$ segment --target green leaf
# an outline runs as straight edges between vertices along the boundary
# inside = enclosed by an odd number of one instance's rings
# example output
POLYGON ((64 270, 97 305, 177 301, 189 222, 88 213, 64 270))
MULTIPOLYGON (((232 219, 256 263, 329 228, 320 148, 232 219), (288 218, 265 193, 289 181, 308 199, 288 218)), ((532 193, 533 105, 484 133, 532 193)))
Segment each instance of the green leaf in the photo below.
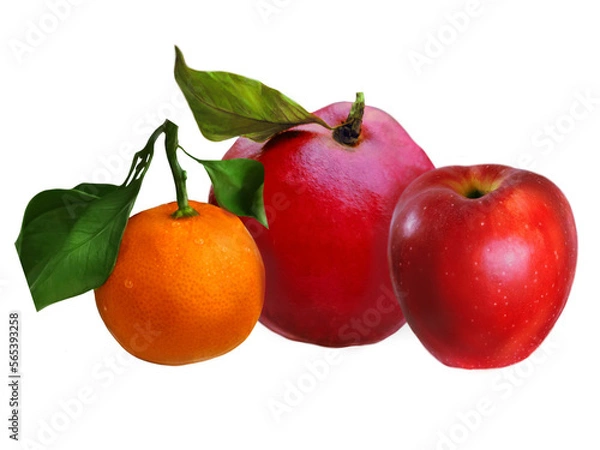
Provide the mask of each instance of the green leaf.
MULTIPOLYGON (((187 194, 185 190, 186 175, 176 161, 175 153, 179 147, 176 125, 167 120, 152 135, 144 148, 135 154, 127 177, 122 185, 82 183, 71 189, 54 189, 41 192, 32 198, 25 210, 21 229, 15 244, 37 311, 56 302, 79 295, 102 285, 113 270, 125 228, 154 153, 154 145, 159 136, 164 133, 166 150, 176 183, 179 204, 187 204, 187 194)), ((253 217, 267 227, 267 222, 263 200, 264 169, 262 163, 247 159, 238 159, 223 161, 202 161, 187 154, 205 167, 213 183, 217 199, 222 207, 237 215, 253 217)))
POLYGON ((15 244, 37 311, 51 304, 83 293, 104 284, 114 266, 123 233, 146 172, 152 159, 154 141, 162 131, 162 127, 153 134, 145 148, 135 155, 128 176, 122 185, 83 183, 71 189, 56 189, 44 191, 33 197, 26 208, 20 233, 15 244))
POLYGON ((264 183, 264 167, 262 163, 251 159, 239 158, 228 160, 209 161, 198 159, 186 152, 188 156, 203 165, 211 180, 217 202, 223 208, 239 216, 253 217, 268 229, 268 224, 265 211, 263 195, 264 183))
POLYGON ((243 136, 256 141, 264 141, 280 132, 297 125, 311 123, 317 123, 331 130, 331 127, 320 118, 312 114, 280 92, 252 79, 228 72, 210 72, 193 70, 188 67, 180 50, 176 46, 175 78, 189 105, 202 134, 209 140, 220 141, 234 137, 243 136))

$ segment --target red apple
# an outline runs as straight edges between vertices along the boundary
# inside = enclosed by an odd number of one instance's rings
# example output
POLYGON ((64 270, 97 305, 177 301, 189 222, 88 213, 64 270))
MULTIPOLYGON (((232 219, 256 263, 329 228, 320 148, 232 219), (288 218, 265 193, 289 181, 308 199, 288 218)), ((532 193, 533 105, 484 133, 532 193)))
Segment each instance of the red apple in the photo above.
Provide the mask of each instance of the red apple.
POLYGON ((546 178, 532 172, 499 165, 480 165, 468 167, 457 166, 440 168, 421 175, 402 194, 395 209, 390 230, 389 257, 394 289, 410 327, 433 356, 448 366, 467 368, 495 368, 509 365, 527 358, 548 335, 565 306, 575 274, 577 254, 577 237, 574 219, 569 203, 558 187, 546 178))
POLYGON ((261 251, 266 269, 266 298, 260 321, 270 329, 290 339, 325 346, 340 347, 378 342, 396 331, 406 322, 393 293, 387 258, 387 246, 390 222, 395 204, 404 188, 419 175, 434 167, 423 151, 391 116, 376 108, 344 102, 332 104, 314 113, 337 131, 313 124, 297 126, 279 134, 264 143, 257 143, 244 138, 239 138, 223 158, 252 158, 262 162, 265 170, 264 199, 270 229, 265 229, 253 219, 243 219, 261 251))

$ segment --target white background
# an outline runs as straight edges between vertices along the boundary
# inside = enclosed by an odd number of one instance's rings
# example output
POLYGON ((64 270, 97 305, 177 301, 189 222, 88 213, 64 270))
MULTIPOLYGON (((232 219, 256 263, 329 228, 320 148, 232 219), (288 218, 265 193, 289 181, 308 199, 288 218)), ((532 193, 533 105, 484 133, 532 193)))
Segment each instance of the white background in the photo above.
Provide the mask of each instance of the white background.
MULTIPOLYGON (((126 448, 295 449, 474 449, 597 448, 600 395, 597 359, 599 302, 594 283, 598 278, 597 197, 593 188, 598 177, 594 156, 600 151, 600 18, 591 1, 381 1, 265 0, 273 9, 259 12, 259 0, 214 1, 40 1, 4 2, 0 13, 1 185, 2 203, 0 277, 0 353, 7 353, 8 311, 19 310, 22 318, 22 448, 86 449, 126 448), (182 49, 190 66, 200 70, 226 70, 259 79, 312 110, 340 100, 353 100, 356 91, 365 91, 367 104, 386 110, 401 123, 437 166, 491 162, 531 168, 553 180, 571 200, 579 231, 580 255, 575 283, 566 309, 542 348, 527 361, 502 370, 468 371, 446 368, 427 353, 407 326, 380 344, 336 351, 288 341, 258 325, 245 343, 222 358, 183 367, 163 367, 129 358, 103 327, 90 292, 35 313, 13 244, 28 200, 40 190, 71 187, 83 181, 123 182, 132 152, 141 148, 152 131, 167 117, 179 125, 182 146, 202 158, 220 158, 232 142, 212 143, 203 139, 179 95, 172 73, 175 44, 182 49), (273 405, 288 408, 275 415, 273 405)), ((134 210, 139 210, 175 199, 166 158, 158 151, 134 210)), ((205 201, 209 182, 202 169, 182 160, 190 174, 190 197, 205 201)), ((7 439, 8 400, 0 400, 0 448, 21 448, 7 439)))

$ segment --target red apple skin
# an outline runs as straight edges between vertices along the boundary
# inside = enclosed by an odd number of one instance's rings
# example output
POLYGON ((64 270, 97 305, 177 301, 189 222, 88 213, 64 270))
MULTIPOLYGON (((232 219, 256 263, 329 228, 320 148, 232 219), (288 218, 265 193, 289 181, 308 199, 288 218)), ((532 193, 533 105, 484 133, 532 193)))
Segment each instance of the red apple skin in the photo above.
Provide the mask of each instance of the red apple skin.
MULTIPOLYGON (((387 246, 391 216, 398 197, 407 185, 419 175, 434 168, 424 152, 392 117, 379 109, 367 106, 364 113, 360 138, 356 146, 342 145, 332 138, 332 131, 315 124, 298 126, 277 135, 263 144, 243 138, 237 140, 223 158, 251 158, 263 162, 265 171, 264 197, 269 229, 265 228, 253 219, 242 218, 261 251, 266 271, 266 294, 264 307, 260 320, 266 327, 289 339, 331 347, 343 347, 377 342, 394 333, 406 322, 393 292, 387 258, 387 246)), ((352 103, 340 102, 314 112, 332 127, 346 122, 352 103)), ((216 204, 212 191, 208 201, 216 204)))
POLYGON ((573 215, 569 203, 558 187, 546 178, 531 172, 499 165, 480 165, 467 167, 457 166, 440 168, 422 175, 403 192, 395 209, 391 225, 389 256, 394 289, 410 327, 433 356, 448 366, 472 369, 504 367, 525 359, 541 344, 555 324, 566 303, 575 274, 577 255, 577 234, 573 215), (467 198, 478 190, 487 193, 479 198, 467 198))

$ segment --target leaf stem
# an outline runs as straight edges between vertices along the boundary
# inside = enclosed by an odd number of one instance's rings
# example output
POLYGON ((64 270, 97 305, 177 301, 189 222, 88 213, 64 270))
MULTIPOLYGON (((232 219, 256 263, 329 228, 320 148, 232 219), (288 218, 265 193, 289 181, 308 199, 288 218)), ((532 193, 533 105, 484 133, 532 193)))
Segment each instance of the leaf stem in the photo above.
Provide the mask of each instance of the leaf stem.
POLYGON ((168 120, 164 122, 165 144, 168 163, 171 169, 175 184, 178 208, 172 215, 173 218, 178 219, 188 217, 192 217, 198 215, 197 211, 189 205, 186 186, 187 174, 181 167, 177 159, 176 153, 179 148, 178 137, 178 126, 168 120))
POLYGON ((333 132, 333 138, 338 142, 344 145, 351 146, 355 146, 358 142, 360 135, 365 106, 364 94, 361 92, 356 93, 356 99, 352 106, 347 119, 343 124, 335 128, 333 132))

